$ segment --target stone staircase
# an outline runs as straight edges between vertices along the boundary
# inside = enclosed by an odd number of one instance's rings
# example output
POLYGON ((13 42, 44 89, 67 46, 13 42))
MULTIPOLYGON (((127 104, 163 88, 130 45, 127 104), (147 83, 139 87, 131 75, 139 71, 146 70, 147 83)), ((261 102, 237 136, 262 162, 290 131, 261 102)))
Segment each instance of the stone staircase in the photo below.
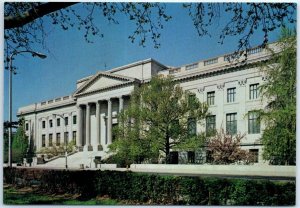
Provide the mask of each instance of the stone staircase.
MULTIPOLYGON (((95 156, 101 156, 103 160, 104 159, 109 156, 108 155, 106 152, 102 151, 90 151, 92 152, 86 151, 82 151, 84 152, 78 152, 68 156, 67 158, 68 168, 80 168, 80 165, 83 164, 84 166, 84 168, 94 168, 95 166, 94 160, 95 156)), ((37 167, 61 168, 65 168, 65 164, 66 164, 64 156, 58 158, 48 162, 44 164, 37 165, 37 167)))

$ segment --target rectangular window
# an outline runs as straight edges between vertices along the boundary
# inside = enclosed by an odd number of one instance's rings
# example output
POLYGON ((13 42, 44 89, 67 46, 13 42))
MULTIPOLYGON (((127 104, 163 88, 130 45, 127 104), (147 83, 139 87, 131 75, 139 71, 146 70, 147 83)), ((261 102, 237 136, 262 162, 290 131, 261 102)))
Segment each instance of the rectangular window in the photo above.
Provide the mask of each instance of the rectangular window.
POLYGON ((254 161, 253 159, 254 164, 255 163, 258 163, 259 150, 257 149, 249 149, 249 151, 253 156, 254 161))
POLYGON ((46 135, 44 133, 42 136, 42 147, 43 147, 47 146, 45 145, 46 143, 46 137, 45 139, 46 135))
POLYGON ((64 132, 64 145, 67 145, 68 143, 68 138, 69 136, 68 132, 64 132))
POLYGON ((228 103, 235 102, 236 87, 235 89, 235 87, 233 88, 228 88, 227 91, 227 101, 228 103))
POLYGON ((29 129, 29 124, 27 122, 25 125, 25 130, 28 131, 29 129))
POLYGON ((195 136, 197 131, 196 119, 194 118, 188 118, 188 132, 189 136, 195 136))
POLYGON ((207 136, 211 136, 215 134, 216 128, 216 116, 214 115, 209 115, 211 116, 207 116, 206 119, 206 134, 207 136))
POLYGON ((207 92, 207 104, 210 105, 214 105, 215 103, 215 91, 210 91, 212 92, 207 92))
POLYGON ((204 61, 204 66, 205 66, 213 64, 218 63, 218 58, 214 58, 209 60, 204 61))
POLYGON ((255 99, 257 99, 259 95, 259 91, 258 88, 259 84, 251 84, 249 87, 249 98, 250 100, 255 99))
POLYGON ((186 70, 190 70, 193 69, 198 68, 198 63, 194 63, 196 64, 192 64, 185 66, 186 70))
POLYGON ((65 126, 69 125, 68 124, 68 117, 65 117, 64 121, 65 119, 65 126))
POLYGON ((60 118, 57 118, 57 127, 61 126, 60 125, 60 118))
POLYGON ((77 122, 77 116, 75 114, 73 117, 73 124, 76 124, 77 122))
POLYGON ((42 121, 42 128, 44 129, 46 124, 45 121, 42 121))
POLYGON ((49 127, 52 128, 53 126, 53 121, 52 120, 53 119, 49 120, 49 127))
POLYGON ((231 114, 226 114, 226 130, 227 134, 236 134, 237 132, 237 113, 229 113, 231 114))
POLYGON ((195 163, 195 152, 193 151, 189 151, 187 152, 188 154, 187 153, 188 159, 188 163, 193 163, 191 164, 195 163))
POLYGON ((248 134, 256 134, 260 133, 260 122, 258 118, 258 113, 256 112, 248 112, 248 134))
POLYGON ((56 136, 56 146, 60 146, 60 133, 57 133, 56 136))
POLYGON ((76 146, 76 138, 77 134, 76 136, 76 131, 73 131, 72 140, 75 144, 76 146))
POLYGON ((258 53, 262 52, 262 47, 254 47, 256 48, 248 49, 247 51, 248 56, 249 55, 258 53))
POLYGON ((49 146, 51 147, 53 144, 53 134, 49 134, 49 146))

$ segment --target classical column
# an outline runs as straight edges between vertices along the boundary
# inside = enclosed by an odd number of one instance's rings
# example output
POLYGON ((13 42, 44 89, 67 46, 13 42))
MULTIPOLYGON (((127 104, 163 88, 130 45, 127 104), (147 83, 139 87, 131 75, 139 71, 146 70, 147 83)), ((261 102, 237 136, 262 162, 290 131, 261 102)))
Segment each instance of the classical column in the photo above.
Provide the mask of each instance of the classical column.
POLYGON ((88 151, 92 151, 91 141, 90 132, 90 107, 91 109, 90 104, 87 104, 86 115, 86 139, 88 151))
POLYGON ((73 119, 74 113, 72 112, 69 113, 70 118, 68 136, 68 142, 71 142, 73 139, 73 133, 72 135, 73 127, 73 119))
POLYGON ((111 99, 109 99, 107 100, 108 104, 108 109, 107 124, 107 144, 111 144, 112 142, 112 103, 111 99))
POLYGON ((77 127, 77 133, 76 144, 79 148, 79 151, 82 151, 82 125, 83 127, 82 122, 83 124, 82 115, 82 109, 79 105, 77 108, 77 112, 78 112, 77 114, 78 118, 77 127))
POLYGON ((102 150, 101 141, 101 133, 100 135, 101 128, 100 123, 101 125, 100 118, 100 101, 97 101, 96 104, 96 132, 97 130, 96 138, 96 142, 98 151, 101 151, 102 150))
POLYGON ((49 117, 51 116, 47 116, 46 118, 45 125, 46 130, 45 135, 45 147, 49 147, 49 132, 50 126, 49 122, 51 118, 49 117))
POLYGON ((122 96, 120 96, 119 99, 119 112, 121 112, 123 110, 124 106, 124 100, 122 96))

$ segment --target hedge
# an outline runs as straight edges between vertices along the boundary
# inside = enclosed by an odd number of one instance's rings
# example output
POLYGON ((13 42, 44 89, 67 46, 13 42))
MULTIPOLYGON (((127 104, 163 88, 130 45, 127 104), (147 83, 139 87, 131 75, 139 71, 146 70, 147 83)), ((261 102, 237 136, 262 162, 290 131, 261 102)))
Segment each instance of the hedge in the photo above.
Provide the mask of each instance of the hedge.
POLYGON ((36 185, 42 191, 46 191, 52 193, 68 193, 79 194, 83 198, 92 198, 96 196, 102 196, 106 195, 113 199, 122 200, 129 200, 133 203, 146 204, 151 204, 194 205, 295 205, 295 182, 277 182, 265 180, 241 179, 231 179, 204 177, 168 176, 153 174, 145 174, 131 172, 78 170, 57 170, 37 169, 15 168, 4 168, 4 183, 20 186, 36 185))

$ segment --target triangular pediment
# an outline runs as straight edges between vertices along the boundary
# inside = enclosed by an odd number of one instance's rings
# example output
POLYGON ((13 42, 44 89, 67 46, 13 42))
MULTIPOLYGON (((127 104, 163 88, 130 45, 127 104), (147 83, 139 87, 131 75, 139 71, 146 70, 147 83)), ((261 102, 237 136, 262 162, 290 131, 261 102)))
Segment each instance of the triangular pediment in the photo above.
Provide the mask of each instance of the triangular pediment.
POLYGON ((92 92, 116 86, 135 81, 135 79, 133 78, 128 77, 120 75, 113 74, 102 72, 100 72, 88 79, 85 84, 84 84, 79 88, 75 91, 74 96, 81 94, 92 92))

